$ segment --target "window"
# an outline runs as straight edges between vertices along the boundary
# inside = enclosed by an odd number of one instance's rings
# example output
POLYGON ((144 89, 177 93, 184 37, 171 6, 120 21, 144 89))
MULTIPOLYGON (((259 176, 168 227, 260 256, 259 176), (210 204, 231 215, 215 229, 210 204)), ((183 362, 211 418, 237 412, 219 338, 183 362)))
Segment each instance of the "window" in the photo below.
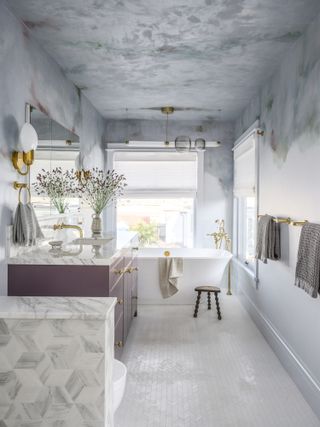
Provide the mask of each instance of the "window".
POLYGON ((166 153, 152 152, 116 152, 114 159, 114 170, 126 176, 128 185, 124 195, 117 203, 117 229, 138 230, 141 245, 148 247, 192 247, 194 231, 194 202, 197 186, 197 153, 182 153, 170 152, 166 153))
POLYGON ((248 136, 241 139, 234 149, 234 186, 235 208, 236 230, 235 234, 236 238, 236 254, 239 260, 251 268, 254 269, 256 233, 257 215, 257 197, 256 193, 257 183, 256 172, 257 168, 256 161, 256 132, 250 132, 248 136))

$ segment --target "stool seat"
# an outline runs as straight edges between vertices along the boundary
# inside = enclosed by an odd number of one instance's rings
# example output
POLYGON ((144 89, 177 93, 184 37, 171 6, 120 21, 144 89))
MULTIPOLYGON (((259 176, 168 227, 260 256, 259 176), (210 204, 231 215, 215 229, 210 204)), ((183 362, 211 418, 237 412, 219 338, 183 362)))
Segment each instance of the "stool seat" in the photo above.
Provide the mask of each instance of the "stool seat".
POLYGON ((207 293, 208 305, 208 310, 211 310, 211 293, 214 293, 218 318, 220 320, 222 319, 219 302, 218 295, 221 291, 219 287, 207 285, 202 285, 204 286, 199 286, 195 288, 196 293, 197 291, 197 296, 194 313, 194 317, 197 318, 201 297, 202 292, 203 292, 207 293))
POLYGON ((199 286, 195 288, 195 291, 198 292, 198 291, 203 292, 201 291, 206 292, 221 292, 220 288, 219 288, 215 286, 199 286))

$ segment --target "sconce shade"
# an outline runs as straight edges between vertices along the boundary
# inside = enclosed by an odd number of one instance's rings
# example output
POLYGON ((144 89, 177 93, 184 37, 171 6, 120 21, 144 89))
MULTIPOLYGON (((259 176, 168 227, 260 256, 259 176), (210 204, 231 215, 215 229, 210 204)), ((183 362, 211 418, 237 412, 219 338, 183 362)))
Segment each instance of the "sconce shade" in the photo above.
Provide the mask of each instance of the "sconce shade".
POLYGON ((24 123, 24 124, 21 129, 19 137, 19 149, 24 152, 26 153, 37 148, 38 144, 38 136, 36 131, 33 126, 29 123, 24 123))
POLYGON ((176 151, 181 152, 186 152, 190 151, 191 147, 191 139, 187 136, 177 136, 175 140, 175 147, 176 151))
POLYGON ((206 143, 204 139, 202 138, 198 138, 194 140, 196 141, 194 143, 195 147, 195 150, 198 151, 205 151, 206 147, 206 143))

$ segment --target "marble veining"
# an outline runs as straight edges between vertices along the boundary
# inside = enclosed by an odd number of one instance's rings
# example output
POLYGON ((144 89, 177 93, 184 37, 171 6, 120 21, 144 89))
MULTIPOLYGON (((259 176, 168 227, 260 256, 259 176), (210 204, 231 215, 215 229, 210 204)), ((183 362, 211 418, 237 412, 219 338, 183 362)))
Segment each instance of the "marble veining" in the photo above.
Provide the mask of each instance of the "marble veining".
POLYGON ((115 298, 25 298, 1 297, 0 305, 0 427, 113 427, 112 392, 112 371, 114 340, 114 321, 113 310, 115 298))
MULTIPOLYGON (((29 319, 98 319, 102 320, 108 317, 112 310, 116 302, 115 298, 56 297, 8 297, 4 296, 0 298, 0 318, 29 319)), ((0 330, 6 327, 3 325, 0 330)))
POLYGON ((76 265, 107 266, 112 264, 115 260, 115 259, 128 253, 132 254, 132 248, 133 242, 137 235, 137 232, 118 232, 117 237, 100 246, 84 245, 66 245, 61 252, 53 252, 47 242, 31 250, 28 247, 26 251, 20 250, 18 254, 8 259, 8 264, 22 264, 45 265, 76 265))

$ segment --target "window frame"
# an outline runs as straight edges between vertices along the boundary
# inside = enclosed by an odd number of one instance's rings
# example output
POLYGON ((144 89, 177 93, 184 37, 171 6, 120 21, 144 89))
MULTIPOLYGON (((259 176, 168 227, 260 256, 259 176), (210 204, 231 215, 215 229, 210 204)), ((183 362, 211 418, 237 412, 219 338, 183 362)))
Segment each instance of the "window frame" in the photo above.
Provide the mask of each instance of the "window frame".
MULTIPOLYGON (((237 148, 246 143, 248 143, 249 138, 254 138, 254 188, 254 192, 245 190, 236 193, 234 185, 234 219, 233 223, 234 237, 234 254, 239 264, 244 268, 252 275, 254 276, 256 287, 258 283, 258 261, 255 259, 248 261, 244 255, 244 246, 245 242, 244 239, 245 231, 244 216, 243 214, 245 209, 244 205, 245 201, 248 197, 254 197, 255 199, 254 213, 255 217, 255 225, 254 234, 255 232, 254 247, 256 244, 256 240, 259 206, 259 192, 260 188, 259 181, 260 173, 259 169, 260 165, 260 154, 259 150, 260 143, 260 139, 263 135, 263 131, 259 127, 259 121, 257 120, 234 144, 233 152, 237 151, 237 148)), ((234 171, 235 169, 235 158, 234 160, 234 171)))
MULTIPOLYGON (((160 188, 152 190, 151 188, 144 191, 140 189, 129 189, 127 188, 121 198, 135 198, 139 199, 148 198, 153 199, 180 198, 190 198, 193 200, 192 219, 192 232, 193 248, 197 240, 196 232, 197 230, 196 226, 197 222, 197 210, 199 194, 199 188, 201 185, 203 178, 203 153, 196 153, 196 164, 197 184, 195 190, 187 189, 183 190, 160 188)), ((112 150, 112 155, 110 156, 109 165, 112 165, 112 169, 114 169, 115 163, 116 153, 123 152, 131 152, 136 150, 128 148, 130 149, 112 150)), ((160 151, 160 150, 145 149, 143 152, 151 152, 160 151)), ((117 211, 114 215, 115 225, 117 222, 117 211)), ((165 150, 161 150, 162 153, 165 150)))

